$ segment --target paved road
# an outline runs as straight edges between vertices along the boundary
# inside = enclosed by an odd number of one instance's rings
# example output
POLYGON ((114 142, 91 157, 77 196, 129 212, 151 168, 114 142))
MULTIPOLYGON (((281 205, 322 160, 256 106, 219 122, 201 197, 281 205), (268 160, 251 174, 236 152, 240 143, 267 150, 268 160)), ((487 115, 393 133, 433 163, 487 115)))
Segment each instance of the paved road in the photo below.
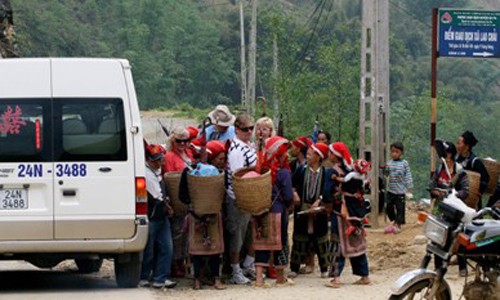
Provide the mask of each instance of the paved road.
MULTIPOLYGON (((0 299, 45 300, 59 299, 84 300, 113 299, 127 300, 136 299, 144 300, 155 299, 232 300, 257 299, 261 300, 292 299, 324 299, 349 300, 353 299, 374 300, 387 299, 391 285, 405 270, 393 269, 374 272, 371 276, 374 283, 370 286, 363 286, 351 285, 357 279, 349 274, 351 270, 347 270, 344 279, 345 284, 339 289, 331 289, 324 287, 325 279, 320 279, 318 274, 312 274, 298 278, 296 286, 285 288, 257 289, 247 286, 230 286, 226 291, 217 291, 210 287, 205 287, 200 291, 191 290, 191 281, 183 280, 179 286, 172 290, 157 290, 140 288, 132 289, 117 289, 112 272, 112 265, 107 261, 100 272, 94 275, 85 275, 76 273, 76 266, 70 262, 64 262, 53 270, 41 270, 23 262, 0 262, 0 299)), ((453 298, 458 300, 463 282, 455 274, 448 277, 453 293, 453 298)), ((456 273, 453 268, 452 273, 456 273)))
POLYGON ((58 269, 54 270, 42 270, 23 262, 17 261, 10 261, 8 262, 0 262, 0 299, 43 299, 88 299, 139 299, 143 300, 152 299, 158 299, 158 294, 151 290, 145 289, 121 289, 117 288, 113 277, 109 275, 94 276, 79 274, 74 271, 62 270, 58 269))

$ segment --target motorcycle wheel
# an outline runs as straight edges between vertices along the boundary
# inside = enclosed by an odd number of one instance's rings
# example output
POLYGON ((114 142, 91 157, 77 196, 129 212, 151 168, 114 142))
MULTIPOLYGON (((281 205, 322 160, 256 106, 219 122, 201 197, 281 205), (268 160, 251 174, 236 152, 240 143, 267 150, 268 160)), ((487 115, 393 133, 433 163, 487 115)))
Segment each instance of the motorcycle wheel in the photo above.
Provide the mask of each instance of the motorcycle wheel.
MULTIPOLYGON (((400 295, 391 295, 389 300, 401 300, 426 299, 425 295, 430 288, 432 281, 430 280, 422 280, 415 283, 408 288, 405 292, 400 295)), ((451 296, 450 291, 448 284, 444 281, 436 295, 433 299, 440 300, 451 300, 451 296)))

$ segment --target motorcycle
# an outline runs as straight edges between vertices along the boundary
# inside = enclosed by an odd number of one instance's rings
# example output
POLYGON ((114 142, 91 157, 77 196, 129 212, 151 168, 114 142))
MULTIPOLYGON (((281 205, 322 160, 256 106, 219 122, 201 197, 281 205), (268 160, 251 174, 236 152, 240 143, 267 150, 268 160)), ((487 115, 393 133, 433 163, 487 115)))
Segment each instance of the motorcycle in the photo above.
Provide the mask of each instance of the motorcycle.
POLYGON ((473 265, 474 280, 468 281, 466 276, 462 296, 469 300, 483 299, 488 300, 500 300, 500 210, 496 208, 484 208, 477 212, 467 206, 451 191, 447 197, 439 204, 439 214, 435 215, 427 214, 424 226, 424 234, 429 240, 424 258, 422 260, 419 268, 406 273, 397 280, 391 290, 390 299, 430 299, 447 300, 452 299, 450 287, 445 278, 451 260, 453 256, 465 258, 469 265, 473 265), (435 260, 435 270, 429 269, 429 265, 433 256, 435 260))

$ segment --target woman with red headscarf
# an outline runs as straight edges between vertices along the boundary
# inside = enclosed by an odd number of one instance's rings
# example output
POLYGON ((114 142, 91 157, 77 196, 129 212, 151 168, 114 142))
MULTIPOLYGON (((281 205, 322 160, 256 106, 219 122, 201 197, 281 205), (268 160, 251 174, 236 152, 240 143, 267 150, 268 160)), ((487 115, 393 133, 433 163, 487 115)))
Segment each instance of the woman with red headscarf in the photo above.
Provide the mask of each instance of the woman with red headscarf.
MULTIPOLYGON (((197 215, 192 211, 188 216, 188 235, 189 253, 193 262, 194 276, 194 289, 197 290, 201 288, 201 269, 204 264, 204 260, 208 260, 209 271, 214 283, 214 288, 218 290, 222 290, 226 288, 220 278, 220 257, 224 250, 222 218, 221 212, 210 214, 197 215)), ((225 144, 219 141, 215 140, 207 143, 206 147, 208 163, 217 168, 220 172, 224 172, 226 157, 226 151, 225 144)), ((181 181, 180 192, 180 197, 189 203, 189 195, 187 181, 181 181)))
POLYGON ((273 186, 272 187, 272 206, 270 212, 254 218, 252 225, 253 241, 253 245, 256 251, 255 263, 256 271, 255 287, 265 287, 263 276, 263 267, 270 267, 270 260, 273 260, 272 264, 276 269, 277 277, 276 282, 276 286, 294 285, 293 281, 285 277, 284 270, 288 263, 288 236, 287 232, 288 224, 288 208, 292 202, 293 198, 293 192, 291 174, 288 162, 288 157, 287 153, 289 141, 281 136, 275 136, 268 139, 265 146, 265 161, 263 167, 271 169, 273 186), (265 222, 269 222, 269 226, 264 226, 265 222), (271 230, 275 227, 275 231, 271 230))
POLYGON ((328 145, 321 143, 312 144, 307 153, 307 165, 299 168, 297 176, 294 176, 294 186, 300 198, 299 202, 295 203, 294 221, 293 242, 291 261, 291 276, 297 276, 300 270, 300 264, 311 262, 311 249, 317 256, 322 278, 326 278, 328 269, 330 263, 328 229, 328 217, 324 208, 328 201, 328 196, 326 186, 327 179, 325 169, 322 165, 323 160, 327 159, 328 153, 328 145))
POLYGON ((367 204, 363 200, 364 176, 356 176, 355 173, 366 173, 369 167, 366 162, 358 161, 358 171, 354 173, 355 168, 348 148, 343 142, 337 142, 329 145, 329 158, 335 165, 332 171, 331 179, 335 182, 329 194, 334 194, 332 219, 331 222, 332 226, 333 270, 331 270, 333 278, 326 286, 336 288, 340 288, 340 276, 343 270, 346 257, 350 259, 351 266, 353 270, 353 274, 362 277, 354 284, 370 284, 368 264, 366 253, 366 240, 363 229, 358 232, 352 232, 353 227, 349 227, 349 216, 354 216, 358 217, 367 212, 367 204))

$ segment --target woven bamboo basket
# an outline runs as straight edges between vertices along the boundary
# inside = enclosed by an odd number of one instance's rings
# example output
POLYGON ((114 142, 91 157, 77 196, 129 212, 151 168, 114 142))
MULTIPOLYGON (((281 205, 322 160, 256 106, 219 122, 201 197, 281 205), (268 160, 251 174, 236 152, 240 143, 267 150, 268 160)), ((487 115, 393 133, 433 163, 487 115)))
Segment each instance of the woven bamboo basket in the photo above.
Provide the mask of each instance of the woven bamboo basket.
POLYGON ((188 175, 187 179, 188 185, 189 195, 195 214, 199 215, 208 214, 215 214, 221 212, 225 191, 224 178, 224 173, 220 174, 221 175, 204 177, 198 176, 188 175))
POLYGON ((248 172, 256 170, 254 168, 244 168, 236 171, 233 175, 233 187, 238 208, 245 212, 257 215, 270 209, 272 202, 271 200, 272 196, 272 183, 270 170, 265 170, 261 176, 253 178, 242 178, 242 176, 248 172))
POLYGON ((187 207, 184 203, 180 201, 179 196, 179 189, 181 177, 182 172, 169 172, 164 174, 164 178, 170 199, 170 202, 174 211, 174 216, 182 216, 187 214, 187 207))
POLYGON ((485 192, 491 194, 495 193, 496 185, 497 187, 500 171, 500 162, 493 160, 485 159, 481 159, 489 175, 489 182, 487 188, 485 192))
POLYGON ((467 178, 469 185, 469 192, 468 196, 465 201, 466 205, 472 208, 477 209, 478 202, 480 198, 479 190, 480 184, 480 174, 476 172, 465 170, 466 175, 467 173, 467 178))

